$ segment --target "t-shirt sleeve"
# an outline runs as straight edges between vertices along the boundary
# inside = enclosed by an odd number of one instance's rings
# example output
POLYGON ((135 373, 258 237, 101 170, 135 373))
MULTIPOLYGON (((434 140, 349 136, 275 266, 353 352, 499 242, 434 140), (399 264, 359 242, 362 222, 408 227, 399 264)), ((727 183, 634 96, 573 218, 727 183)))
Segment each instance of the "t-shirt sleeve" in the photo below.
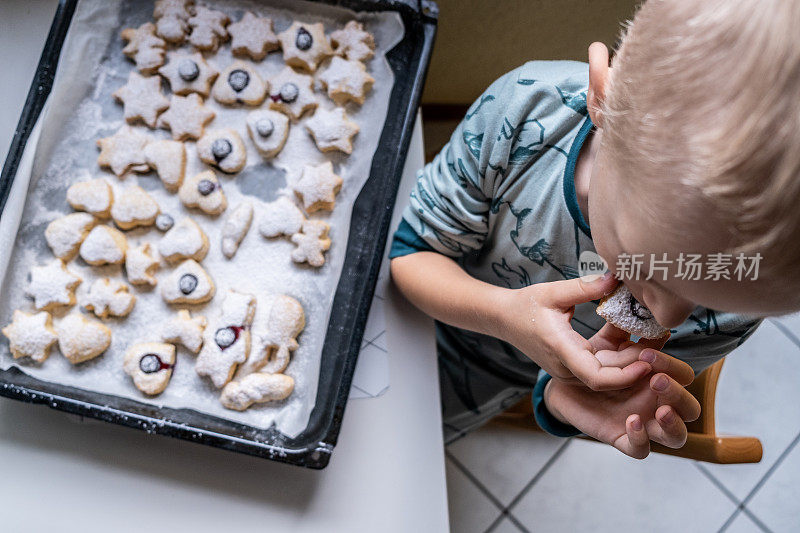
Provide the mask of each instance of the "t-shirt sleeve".
POLYGON ((526 64, 495 81, 473 104, 440 153, 419 172, 400 226, 394 236, 390 252, 392 258, 423 250, 434 251, 457 258, 481 248, 488 232, 490 210, 493 197, 503 182, 512 179, 516 170, 509 165, 509 160, 517 156, 522 148, 539 141, 540 130, 537 118, 549 115, 559 108, 554 103, 559 94, 552 83, 536 82, 530 78, 531 64, 526 64))

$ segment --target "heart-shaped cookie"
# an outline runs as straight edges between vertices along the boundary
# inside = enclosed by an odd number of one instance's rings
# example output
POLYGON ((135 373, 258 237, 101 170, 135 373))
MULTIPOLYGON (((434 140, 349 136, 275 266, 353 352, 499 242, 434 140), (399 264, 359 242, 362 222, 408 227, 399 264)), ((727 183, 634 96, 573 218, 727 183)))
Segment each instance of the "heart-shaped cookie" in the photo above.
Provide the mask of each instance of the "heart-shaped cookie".
POLYGON ((145 190, 138 186, 134 185, 124 190, 116 199, 111 209, 111 216, 117 226, 124 230, 132 229, 137 226, 148 226, 153 224, 157 216, 160 212, 160 208, 156 202, 145 190))
POLYGON ((94 358, 103 353, 110 345, 112 338, 111 330, 99 321, 87 318, 78 312, 73 312, 66 316, 57 326, 58 342, 61 353, 74 365, 94 358))

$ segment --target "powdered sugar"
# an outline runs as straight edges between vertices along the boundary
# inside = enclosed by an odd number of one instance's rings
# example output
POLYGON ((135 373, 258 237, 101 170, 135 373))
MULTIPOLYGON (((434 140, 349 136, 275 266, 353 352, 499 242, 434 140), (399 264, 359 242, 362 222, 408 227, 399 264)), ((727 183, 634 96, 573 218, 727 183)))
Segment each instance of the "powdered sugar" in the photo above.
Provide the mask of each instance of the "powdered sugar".
POLYGON ((253 207, 251 201, 242 201, 226 218, 221 233, 221 247, 224 255, 229 258, 233 257, 238 249, 239 245, 247 233, 251 225, 253 216, 253 207))

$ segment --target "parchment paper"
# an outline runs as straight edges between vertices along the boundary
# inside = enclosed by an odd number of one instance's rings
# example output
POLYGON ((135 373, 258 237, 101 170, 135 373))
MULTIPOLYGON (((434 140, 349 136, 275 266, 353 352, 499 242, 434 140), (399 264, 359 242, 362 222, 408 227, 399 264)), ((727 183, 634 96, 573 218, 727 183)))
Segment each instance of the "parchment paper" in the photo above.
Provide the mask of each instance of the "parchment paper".
MULTIPOLYGON (((74 367, 55 350, 44 364, 12 359, 5 337, 0 342, 0 368, 15 365, 36 378, 174 408, 186 407, 264 429, 274 424, 286 434, 295 437, 306 425, 316 397, 322 347, 336 287, 341 272, 353 203, 367 178, 386 115, 394 77, 384 56, 402 37, 404 29, 397 13, 357 14, 341 8, 302 2, 255 2, 244 0, 220 0, 211 6, 226 12, 234 22, 247 10, 273 18, 278 33, 295 20, 324 23, 328 33, 357 17, 376 38, 376 56, 366 66, 376 82, 363 107, 348 105, 347 112, 360 127, 352 156, 320 154, 304 127, 305 119, 292 125, 286 147, 272 163, 265 163, 248 138, 244 118, 252 107, 224 108, 209 97, 206 103, 218 116, 206 128, 232 127, 239 132, 248 148, 247 168, 232 177, 218 173, 231 210, 248 196, 256 204, 253 224, 233 260, 226 259, 220 251, 220 230, 226 214, 213 218, 183 207, 175 194, 166 193, 156 174, 128 174, 123 180, 97 167, 96 139, 113 134, 124 123, 121 107, 110 94, 125 83, 134 65, 121 52, 120 30, 151 20, 152 2, 85 0, 80 1, 63 48, 52 93, 28 143, 12 191, 0 221, 0 324, 9 323, 14 309, 33 310, 32 302, 24 293, 30 268, 54 259, 42 235, 48 222, 71 211, 65 199, 66 188, 74 182, 102 176, 119 192, 136 183, 146 189, 166 212, 176 217, 192 216, 209 236, 212 248, 202 264, 217 284, 217 296, 207 305, 187 306, 193 313, 204 314, 212 325, 226 289, 234 289, 258 296, 256 323, 265 320, 274 294, 287 294, 300 300, 306 312, 306 327, 287 373, 295 379, 295 392, 283 403, 255 406, 243 413, 225 410, 218 401, 219 391, 194 371, 195 356, 181 347, 172 380, 164 393, 150 400, 138 391, 122 369, 122 356, 131 343, 159 340, 160 324, 180 308, 163 303, 158 290, 132 289, 137 296, 136 307, 128 318, 104 320, 113 330, 113 344, 103 356, 74 367), (337 172, 345 180, 333 213, 311 216, 329 221, 333 245, 321 270, 293 264, 289 255, 294 245, 286 239, 265 240, 256 231, 261 204, 291 192, 287 187, 303 164, 317 164, 331 159, 337 172)), ((78 258, 67 266, 84 280, 77 292, 79 306, 93 281, 103 276, 126 281, 121 266, 91 267, 78 258)), ((152 228, 126 232, 131 247, 148 241, 155 249, 162 234, 152 228)), ((284 66, 279 52, 254 65, 266 80, 284 66)), ((187 142, 187 177, 207 168, 196 156, 195 142, 187 142)), ((226 44, 215 54, 205 55, 221 72, 233 59, 226 44)), ((169 138, 168 131, 136 128, 155 138, 169 138)), ((334 106, 317 86, 321 108, 334 106)), ((162 281, 172 269, 162 262, 157 278, 162 281)), ((56 324, 66 312, 54 314, 56 324)))

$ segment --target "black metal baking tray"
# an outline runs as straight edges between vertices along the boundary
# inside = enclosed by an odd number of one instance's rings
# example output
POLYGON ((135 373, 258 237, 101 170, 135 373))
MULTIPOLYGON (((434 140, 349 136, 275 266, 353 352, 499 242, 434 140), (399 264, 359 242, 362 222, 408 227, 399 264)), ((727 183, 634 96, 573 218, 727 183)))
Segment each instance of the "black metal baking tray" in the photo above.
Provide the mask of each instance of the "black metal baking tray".
MULTIPOLYGON (((314 469, 322 469, 328 464, 340 430, 356 362, 384 250, 395 199, 410 140, 436 30, 438 11, 436 3, 426 0, 314 0, 358 11, 395 11, 401 16, 405 30, 403 38, 386 56, 395 76, 388 109, 388 116, 373 160, 369 177, 354 204, 344 266, 336 291, 323 349, 316 401, 307 426, 299 436, 290 438, 273 428, 264 430, 187 409, 165 408, 111 395, 107 395, 35 379, 14 366, 0 373, 0 395, 32 403, 46 404, 52 408, 173 437, 314 469)), ((78 0, 61 0, 56 13, 0 178, 0 214, 5 206, 27 141, 51 90, 60 53, 78 0)))

